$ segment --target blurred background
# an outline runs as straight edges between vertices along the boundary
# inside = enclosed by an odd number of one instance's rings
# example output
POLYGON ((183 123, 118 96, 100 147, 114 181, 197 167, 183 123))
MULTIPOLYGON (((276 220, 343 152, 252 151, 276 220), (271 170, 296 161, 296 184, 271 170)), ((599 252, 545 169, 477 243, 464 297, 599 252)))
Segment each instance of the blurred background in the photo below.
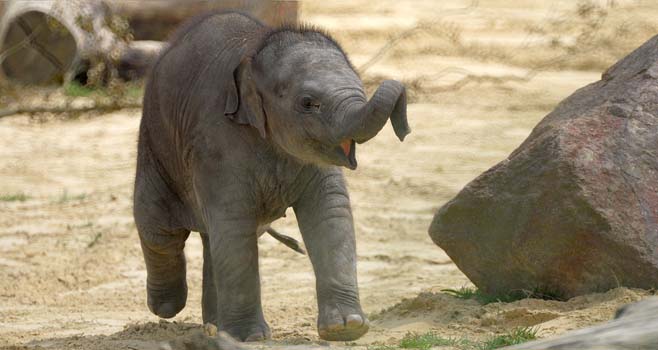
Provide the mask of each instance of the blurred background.
MULTIPOLYGON (((441 290, 471 287, 470 282, 426 234, 434 212, 472 179, 508 156, 554 106, 577 89, 598 79, 609 66, 658 33, 658 3, 650 0, 511 1, 407 0, 306 0, 298 1, 224 1, 247 10, 271 24, 292 21, 310 23, 327 31, 343 46, 370 92, 382 79, 402 80, 409 90, 409 119, 413 133, 400 145, 389 128, 358 150, 359 170, 346 171, 356 223, 362 304, 372 320, 372 330, 356 344, 366 347, 394 344, 408 332, 436 331, 444 335, 477 341, 521 326, 538 327, 538 336, 548 336, 609 319, 618 305, 642 298, 647 292, 622 288, 565 302, 534 300, 505 304, 485 304, 444 294, 441 290)), ((199 328, 202 254, 198 235, 192 234, 187 244, 189 297, 187 307, 171 322, 161 322, 145 307, 145 272, 131 211, 137 135, 145 69, 174 25, 211 2, 116 1, 98 7, 82 1, 56 2, 48 17, 33 14, 40 1, 1 2, 0 63, 4 74, 0 88, 0 346, 83 349, 138 348, 143 341, 168 339, 199 328)), ((316 343, 314 279, 309 261, 266 236, 260 243, 264 309, 276 344, 316 343)), ((273 226, 299 239, 293 211, 273 226)))

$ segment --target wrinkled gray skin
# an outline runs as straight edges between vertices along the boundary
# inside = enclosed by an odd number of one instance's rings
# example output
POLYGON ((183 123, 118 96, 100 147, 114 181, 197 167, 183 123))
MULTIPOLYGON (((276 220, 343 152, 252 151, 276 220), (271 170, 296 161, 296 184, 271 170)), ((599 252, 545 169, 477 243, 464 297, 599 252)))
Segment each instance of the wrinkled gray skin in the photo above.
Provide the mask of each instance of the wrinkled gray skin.
POLYGON ((353 340, 368 332, 368 321, 360 306, 357 283, 354 227, 348 194, 340 166, 355 169, 354 142, 364 142, 376 135, 390 117, 397 135, 402 139, 408 132, 404 86, 394 81, 385 81, 368 102, 361 81, 338 46, 323 34, 307 29, 268 29, 255 20, 237 13, 215 13, 196 20, 182 28, 156 63, 145 91, 143 115, 140 128, 134 199, 134 215, 146 264, 148 306, 153 313, 164 318, 174 317, 185 305, 187 296, 186 265, 183 248, 190 231, 201 232, 204 256, 202 305, 204 322, 212 322, 236 338, 245 341, 266 339, 271 335, 261 308, 258 262, 257 238, 271 222, 283 216, 287 208, 293 207, 316 275, 319 336, 328 340, 353 340), (341 144, 348 146, 350 152, 344 152, 341 144))

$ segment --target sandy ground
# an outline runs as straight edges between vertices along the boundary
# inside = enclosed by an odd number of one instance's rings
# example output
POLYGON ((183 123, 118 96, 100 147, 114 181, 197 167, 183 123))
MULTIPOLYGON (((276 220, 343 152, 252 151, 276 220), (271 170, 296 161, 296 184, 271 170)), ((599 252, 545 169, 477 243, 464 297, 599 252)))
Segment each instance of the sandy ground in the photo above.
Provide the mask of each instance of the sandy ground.
MULTIPOLYGON (((371 331, 356 345, 394 344, 408 331, 422 332, 433 330, 444 336, 477 340, 521 326, 537 326, 542 337, 608 320, 619 305, 647 297, 650 291, 620 288, 601 294, 586 295, 564 302, 528 299, 515 302, 481 305, 473 300, 463 300, 441 293, 441 289, 471 286, 469 281, 429 238, 426 232, 434 212, 473 178, 508 155, 555 104, 581 86, 598 79, 604 68, 658 31, 652 21, 658 13, 658 7, 647 1, 602 1, 605 26, 591 27, 588 15, 579 17, 573 1, 454 1, 410 0, 369 2, 359 1, 304 1, 301 18, 329 30, 342 43, 367 83, 391 76, 412 85, 409 113, 413 134, 401 145, 389 129, 358 150, 359 170, 347 173, 356 223, 360 286, 363 308, 373 319, 371 331), (569 51, 568 46, 580 39, 585 27, 594 32, 587 39, 597 44, 569 51), (405 36, 367 67, 363 66, 390 40, 405 36), (617 45, 597 45, 623 33, 628 36, 617 45), (629 18, 634 19, 632 29, 623 29, 629 18)), ((145 306, 145 271, 131 213, 131 201, 139 110, 124 110, 107 114, 82 115, 75 118, 17 116, 0 119, 0 347, 70 349, 139 349, 148 341, 169 339, 199 328, 202 254, 199 236, 193 233, 187 245, 189 295, 187 307, 171 321, 161 323, 145 306)), ((269 345, 317 343, 314 279, 309 261, 266 236, 260 242, 264 310, 274 335, 269 345)), ((293 214, 273 226, 299 239, 293 214)))

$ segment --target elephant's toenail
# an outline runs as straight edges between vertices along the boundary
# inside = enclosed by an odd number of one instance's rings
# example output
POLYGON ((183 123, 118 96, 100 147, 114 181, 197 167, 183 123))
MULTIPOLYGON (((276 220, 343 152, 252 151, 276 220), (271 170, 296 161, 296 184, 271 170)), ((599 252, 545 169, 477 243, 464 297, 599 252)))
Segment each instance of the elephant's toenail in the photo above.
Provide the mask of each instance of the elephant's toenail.
POLYGON ((154 312, 155 310, 155 314, 162 318, 171 318, 175 316, 180 310, 180 309, 176 307, 173 303, 163 303, 161 304, 156 306, 154 312))
POLYGON ((364 322, 362 317, 361 316, 356 314, 351 314, 353 315, 348 315, 345 320, 345 324, 346 328, 357 328, 362 326, 364 322))
POLYGON ((266 339, 266 336, 262 333, 257 333, 250 335, 244 339, 245 342, 249 342, 262 341, 266 339))

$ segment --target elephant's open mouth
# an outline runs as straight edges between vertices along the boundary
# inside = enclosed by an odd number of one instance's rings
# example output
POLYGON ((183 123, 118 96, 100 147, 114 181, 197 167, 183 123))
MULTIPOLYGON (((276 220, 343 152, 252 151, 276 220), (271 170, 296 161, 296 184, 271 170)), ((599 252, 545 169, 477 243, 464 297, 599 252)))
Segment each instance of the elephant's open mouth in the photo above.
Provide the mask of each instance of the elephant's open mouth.
POLYGON ((341 142, 340 146, 337 146, 335 149, 336 152, 344 162, 344 164, 341 164, 354 171, 357 167, 357 162, 355 156, 355 148, 356 142, 352 139, 346 139, 341 142))

